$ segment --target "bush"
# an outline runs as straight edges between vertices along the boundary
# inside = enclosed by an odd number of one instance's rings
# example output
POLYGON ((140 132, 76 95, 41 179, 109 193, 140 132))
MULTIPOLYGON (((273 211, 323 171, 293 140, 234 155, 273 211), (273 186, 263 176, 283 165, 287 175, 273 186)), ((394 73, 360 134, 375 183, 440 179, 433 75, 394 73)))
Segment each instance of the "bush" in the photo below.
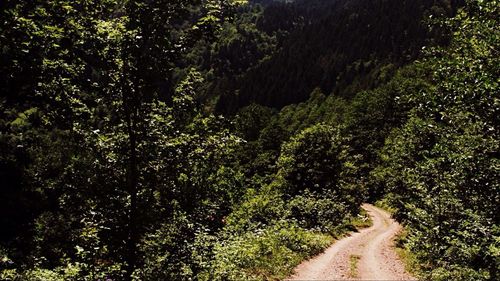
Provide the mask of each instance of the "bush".
POLYGON ((333 234, 335 235, 338 231, 339 227, 344 227, 348 222, 350 216, 345 203, 342 198, 336 198, 327 192, 320 193, 307 190, 295 197, 288 203, 288 207, 291 211, 291 216, 298 221, 298 224, 306 229, 321 231, 333 234))
POLYGON ((282 279, 288 276, 291 272, 293 268, 306 258, 319 253, 332 243, 332 236, 303 229, 293 222, 281 221, 274 225, 248 232, 240 236, 233 236, 229 240, 218 243, 214 248, 215 258, 212 263, 212 267, 203 275, 206 280, 269 280, 282 279))
POLYGON ((283 145, 280 157, 278 161, 278 166, 279 170, 278 175, 284 179, 286 184, 287 192, 291 196, 299 194, 303 190, 308 189, 312 191, 319 191, 327 189, 334 191, 339 181, 339 177, 342 166, 339 157, 342 151, 341 140, 338 130, 330 126, 319 124, 306 129, 301 132, 283 145))

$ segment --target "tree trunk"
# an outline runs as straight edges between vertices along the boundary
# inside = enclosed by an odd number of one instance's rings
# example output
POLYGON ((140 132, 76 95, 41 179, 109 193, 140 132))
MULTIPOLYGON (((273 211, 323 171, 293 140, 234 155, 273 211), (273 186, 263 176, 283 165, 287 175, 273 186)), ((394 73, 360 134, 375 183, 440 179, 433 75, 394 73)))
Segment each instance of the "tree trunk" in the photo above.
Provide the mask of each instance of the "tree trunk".
POLYGON ((132 280, 131 276, 137 265, 137 243, 139 238, 138 211, 138 186, 139 180, 138 167, 137 134, 136 122, 137 118, 136 109, 137 108, 136 99, 130 97, 124 99, 124 105, 127 129, 128 141, 128 153, 129 155, 127 169, 127 187, 130 198, 128 213, 128 229, 126 247, 127 279, 132 280))

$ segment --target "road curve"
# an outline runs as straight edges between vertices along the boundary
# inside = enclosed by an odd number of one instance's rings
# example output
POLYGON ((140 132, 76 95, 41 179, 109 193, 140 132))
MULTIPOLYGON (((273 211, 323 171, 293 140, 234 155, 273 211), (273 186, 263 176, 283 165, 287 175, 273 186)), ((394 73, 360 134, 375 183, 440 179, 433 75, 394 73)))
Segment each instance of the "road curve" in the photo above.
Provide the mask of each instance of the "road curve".
POLYGON ((401 227, 397 222, 390 218, 390 214, 383 210, 369 204, 363 204, 362 208, 366 210, 372 219, 373 225, 336 242, 323 253, 309 260, 302 263, 294 269, 294 273, 288 280, 399 280, 416 280, 410 274, 405 271, 404 266, 393 249, 394 238, 401 229, 401 227))

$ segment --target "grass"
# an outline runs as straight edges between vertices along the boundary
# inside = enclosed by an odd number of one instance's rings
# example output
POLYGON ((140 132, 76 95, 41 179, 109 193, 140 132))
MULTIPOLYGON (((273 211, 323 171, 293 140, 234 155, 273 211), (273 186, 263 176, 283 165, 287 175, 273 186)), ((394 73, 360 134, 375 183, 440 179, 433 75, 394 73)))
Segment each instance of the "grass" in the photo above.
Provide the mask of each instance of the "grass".
POLYGON ((301 228, 296 225, 284 223, 282 224, 270 226, 258 233, 250 232, 233 238, 216 247, 216 259, 213 270, 213 275, 205 280, 219 279, 226 280, 281 280, 289 276, 292 272, 294 268, 304 260, 320 253, 334 242, 334 238, 330 235, 325 233, 321 233, 301 228))
POLYGON ((358 255, 351 255, 349 259, 350 261, 350 269, 349 274, 350 278, 357 278, 358 276, 358 272, 357 268, 358 266, 358 261, 359 261, 361 257, 358 255))
MULTIPOLYGON (((213 265, 206 273, 206 277, 199 280, 221 279, 230 280, 282 280, 289 277, 295 267, 303 261, 320 253, 335 241, 345 236, 353 230, 372 226, 372 221, 365 210, 361 210, 360 214, 351 219, 339 224, 337 228, 325 233, 301 228, 297 224, 285 221, 268 226, 256 232, 250 231, 234 236, 215 247, 215 261, 213 265)), ((357 274, 359 256, 351 256, 352 274, 357 274)))
POLYGON ((395 214, 393 213, 397 210, 390 206, 390 205, 387 198, 384 198, 379 200, 374 203, 375 206, 380 208, 392 214, 395 214))
POLYGON ((416 255, 407 248, 405 247, 406 239, 407 241, 408 231, 404 228, 397 236, 395 239, 395 250, 397 254, 403 263, 407 272, 408 272, 415 277, 421 276, 422 269, 421 265, 418 261, 416 255))
POLYGON ((372 226, 373 224, 372 220, 368 214, 364 209, 361 209, 360 213, 358 215, 352 219, 351 224, 357 229, 366 228, 372 226))

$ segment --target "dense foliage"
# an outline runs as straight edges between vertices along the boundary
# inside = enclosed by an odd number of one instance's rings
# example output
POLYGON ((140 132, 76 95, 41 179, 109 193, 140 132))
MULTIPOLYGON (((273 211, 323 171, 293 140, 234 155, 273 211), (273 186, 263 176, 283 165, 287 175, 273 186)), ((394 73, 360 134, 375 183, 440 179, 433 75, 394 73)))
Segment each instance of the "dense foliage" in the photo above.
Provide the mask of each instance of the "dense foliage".
POLYGON ((338 96, 351 98, 359 91, 373 88, 386 81, 380 79, 379 73, 386 64, 404 65, 418 57, 420 49, 425 43, 436 44, 446 41, 442 31, 428 29, 424 20, 431 15, 438 16, 451 15, 460 1, 445 1, 423 0, 415 1, 387 0, 365 1, 361 0, 341 1, 301 1, 308 3, 301 10, 307 23, 296 28, 272 57, 249 71, 232 84, 227 85, 229 92, 222 91, 218 106, 219 111, 232 113, 235 109, 253 102, 272 107, 281 107, 306 100, 310 92, 317 87, 327 94, 333 93, 338 96), (315 9, 319 9, 323 12, 318 14, 315 9))
POLYGON ((192 242, 201 222, 208 227, 220 225, 220 216, 228 212, 237 197, 238 173, 225 166, 238 140, 220 126, 225 122, 216 117, 197 113, 192 91, 202 79, 194 69, 172 88, 173 67, 198 40, 210 37, 223 19, 224 2, 129 1, 124 4, 114 1, 84 1, 76 3, 69 1, 7 1, 2 7, 2 55, 1 59, 2 95, 1 174, 5 180, 2 185, 2 221, 8 231, 2 231, 2 278, 76 280, 148 278, 153 272, 143 269, 149 262, 151 238, 174 220, 183 220, 186 226, 160 240, 182 235, 184 242, 169 245, 168 274, 174 276, 183 270, 174 264, 186 263, 187 256, 182 253, 192 242), (225 188, 224 176, 231 182, 230 188, 225 188))
POLYGON ((276 280, 288 276, 294 266, 328 246, 339 235, 352 229, 362 202, 384 198, 408 231, 401 244, 414 255, 420 277, 430 280, 496 280, 500 271, 499 231, 500 170, 499 27, 499 0, 437 1, 356 0, 308 1, 159 0, 22 1, 6 0, 0 6, 0 280, 276 280))
POLYGON ((411 230, 407 244, 425 266, 424 270, 427 277, 433 280, 496 280, 500 271, 499 225, 500 179, 498 174, 500 141, 498 133, 500 121, 499 84, 499 24, 500 8, 498 1, 473 1, 448 24, 454 28, 453 42, 449 48, 429 51, 435 58, 424 61, 433 71, 432 79, 437 86, 427 93, 409 92, 400 97, 413 105, 406 123, 392 132, 383 150, 383 166, 375 172, 375 176, 382 177, 393 204, 397 209, 396 216, 409 225, 411 230))
MULTIPOLYGON (((270 250, 266 245, 276 244, 276 260, 292 254, 294 263, 284 262, 280 276, 289 273, 290 267, 327 246, 332 236, 319 233, 320 229, 334 234, 346 228, 352 215, 357 213, 359 201, 335 197, 347 206, 335 213, 336 220, 295 217, 287 188, 293 189, 293 183, 285 183, 279 174, 277 162, 284 137, 280 130, 264 129, 267 124, 241 117, 234 129, 224 118, 208 113, 197 101, 212 76, 223 77, 228 72, 236 74, 257 63, 259 57, 270 52, 262 43, 277 44, 271 36, 255 29, 262 7, 235 9, 234 2, 216 1, 95 1, 79 2, 63 1, 8 1, 2 4, 0 73, 2 77, 0 159, 2 182, 1 195, 1 278, 11 280, 87 280, 106 279, 121 280, 212 279, 273 274, 271 265, 263 274, 258 272, 263 264, 252 258, 270 250), (254 250, 238 243, 243 238, 258 250, 241 262, 234 260, 233 250, 245 257, 254 250), (240 48, 247 48, 249 57, 239 56, 240 48), (211 70, 205 68, 208 51, 211 70), (246 152, 258 147, 253 155, 246 152), (275 206, 268 211, 265 204, 275 206)), ((319 183, 304 183, 299 188, 305 191, 319 183)), ((322 182, 324 193, 336 186, 322 182)), ((326 209, 336 203, 330 199, 323 199, 326 209)), ((304 198, 314 204, 317 197, 304 198)), ((287 159, 300 157, 292 153, 287 159)), ((267 262, 274 258, 266 253, 267 262)))

